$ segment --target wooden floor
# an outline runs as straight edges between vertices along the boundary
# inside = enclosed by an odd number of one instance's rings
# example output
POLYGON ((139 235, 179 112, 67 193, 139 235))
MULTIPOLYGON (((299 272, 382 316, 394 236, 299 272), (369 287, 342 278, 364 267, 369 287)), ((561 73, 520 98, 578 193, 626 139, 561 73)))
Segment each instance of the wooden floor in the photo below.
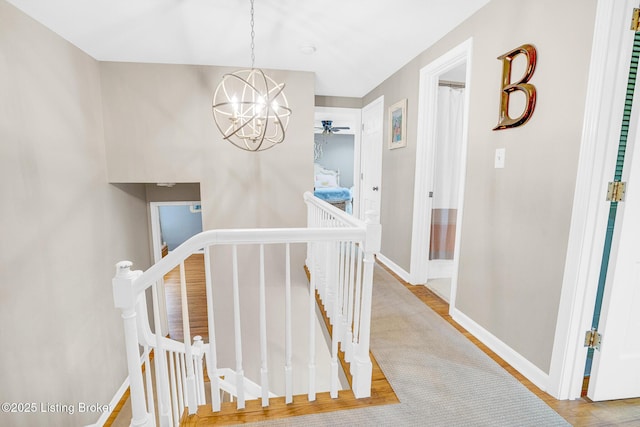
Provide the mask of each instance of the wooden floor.
MULTIPOLYGON (((310 414, 398 403, 399 401, 372 354, 371 357, 373 364, 372 390, 370 398, 356 399, 351 390, 340 390, 338 399, 332 399, 328 393, 317 393, 315 402, 309 402, 306 395, 294 396, 292 404, 285 404, 284 397, 271 399, 269 408, 263 408, 259 400, 247 401, 245 409, 238 413, 235 403, 223 402, 220 413, 212 413, 208 407, 200 407, 197 413, 184 419, 182 425, 190 426, 219 425, 227 425, 252 422, 310 414)), ((199 335, 208 342, 207 312, 203 254, 194 254, 185 261, 185 270, 191 332, 191 336, 199 335)), ((165 276, 165 288, 167 304, 169 335, 175 340, 183 340, 182 310, 180 284, 180 270, 178 266, 165 276)), ((351 386, 351 376, 341 351, 339 357, 348 382, 351 386)), ((326 317, 323 318, 331 334, 331 328, 326 317)))
POLYGON ((591 402, 585 399, 571 400, 557 400, 537 387, 467 331, 455 322, 449 314, 449 304, 424 286, 413 286, 404 281, 383 265, 379 264, 391 274, 417 297, 449 323, 520 382, 541 399, 572 425, 579 427, 606 426, 640 426, 640 398, 602 402, 591 402))
MULTIPOLYGON (((191 338, 200 335, 206 343, 208 340, 207 301, 206 295, 204 265, 204 254, 194 254, 187 258, 184 263, 187 288, 187 295, 189 311, 191 338)), ((183 331, 182 312, 180 277, 180 268, 177 267, 164 276, 169 336, 173 339, 180 341, 184 339, 183 331)))

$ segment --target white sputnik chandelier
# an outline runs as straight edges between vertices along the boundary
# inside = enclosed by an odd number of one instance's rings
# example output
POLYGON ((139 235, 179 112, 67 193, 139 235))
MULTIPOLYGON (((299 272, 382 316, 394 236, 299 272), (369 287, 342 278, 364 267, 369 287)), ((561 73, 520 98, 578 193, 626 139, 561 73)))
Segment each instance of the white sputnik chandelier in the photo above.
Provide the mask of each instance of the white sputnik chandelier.
POLYGON ((251 8, 251 69, 241 70, 224 75, 213 96, 213 115, 215 123, 224 138, 239 148, 248 151, 263 151, 283 142, 291 113, 284 91, 285 83, 278 84, 260 69, 254 67, 255 61, 254 0, 250 0, 251 8))

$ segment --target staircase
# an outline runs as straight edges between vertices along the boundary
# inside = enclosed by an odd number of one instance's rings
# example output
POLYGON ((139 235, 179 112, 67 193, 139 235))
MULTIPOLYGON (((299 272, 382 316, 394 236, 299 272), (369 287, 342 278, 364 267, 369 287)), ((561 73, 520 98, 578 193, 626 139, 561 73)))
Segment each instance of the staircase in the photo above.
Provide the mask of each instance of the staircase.
POLYGON ((308 214, 307 228, 212 230, 195 235, 146 271, 133 271, 131 262, 123 261, 117 264, 113 285, 115 306, 122 311, 129 376, 133 426, 178 425, 194 413, 219 413, 225 395, 234 401, 236 410, 243 410, 248 400, 259 400, 262 408, 268 408, 271 401, 292 405, 295 393, 298 405, 302 397, 294 388, 294 377, 299 383, 301 358, 307 359, 303 370, 307 379, 304 394, 305 402, 315 402, 317 393, 327 391, 332 399, 339 400, 339 349, 348 365, 353 395, 360 400, 371 395, 372 364, 369 354, 369 345, 374 254, 380 249, 380 225, 375 217, 362 222, 308 193, 304 193, 308 214), (176 341, 152 331, 147 313, 147 295, 151 296, 152 317, 155 325, 161 325, 163 313, 158 311, 162 277, 177 266, 180 268, 184 341, 176 341), (203 249, 205 262, 208 338, 191 337, 184 265, 185 258, 203 249), (331 324, 330 361, 323 371, 330 373, 329 390, 319 390, 316 384, 318 377, 317 355, 319 350, 316 341, 317 308, 331 324), (292 307, 292 260, 303 259, 309 274, 306 308, 303 315, 292 307), (247 307, 247 291, 258 301, 256 351, 242 352, 247 343, 247 330, 242 327, 242 307, 247 307), (273 303, 272 294, 282 295, 284 325, 276 333, 267 333, 267 313, 273 303), (306 325, 307 344, 302 346, 292 341, 292 328, 306 325), (216 323, 233 330, 233 342, 228 343, 216 338, 216 323), (273 348, 281 344, 284 351, 283 360, 271 357, 273 348), (280 393, 275 393, 269 383, 284 383, 280 393), (245 375, 245 367, 253 364, 260 369, 250 369, 250 378, 245 375), (232 314, 229 324, 224 320, 224 310, 232 314), (234 366, 221 366, 220 359, 234 366))

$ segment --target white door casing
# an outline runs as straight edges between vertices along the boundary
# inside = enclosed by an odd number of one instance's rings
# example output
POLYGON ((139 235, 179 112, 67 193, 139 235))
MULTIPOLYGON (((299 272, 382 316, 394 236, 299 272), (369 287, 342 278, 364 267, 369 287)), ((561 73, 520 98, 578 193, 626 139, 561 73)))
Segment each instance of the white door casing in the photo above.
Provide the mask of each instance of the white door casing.
POLYGON ((599 0, 597 6, 581 143, 569 239, 551 363, 546 391, 557 399, 578 399, 581 394, 587 351, 583 345, 585 332, 590 329, 593 315, 610 204, 605 200, 607 181, 613 179, 621 121, 624 109, 624 101, 634 34, 629 28, 633 8, 637 6, 636 0, 609 1, 599 0))
MULTIPOLYGON (((428 276, 428 265, 432 201, 428 194, 433 188, 433 163, 436 143, 437 106, 437 96, 439 76, 452 69, 466 63, 465 102, 460 167, 460 185, 458 191, 458 203, 457 222, 458 232, 462 223, 468 130, 468 110, 470 89, 471 61, 473 42, 470 38, 420 70, 420 79, 415 180, 413 222, 410 271, 410 284, 425 284, 428 276)), ((455 238, 455 247, 451 285, 451 296, 450 307, 455 308, 455 294, 457 282, 457 274, 461 233, 457 232, 455 238)))
POLYGON ((361 192, 359 214, 359 218, 364 220, 366 214, 371 213, 379 220, 380 215, 382 186, 381 185, 382 163, 383 129, 384 101, 384 96, 378 98, 363 108, 362 113, 362 121, 363 125, 361 149, 361 192))

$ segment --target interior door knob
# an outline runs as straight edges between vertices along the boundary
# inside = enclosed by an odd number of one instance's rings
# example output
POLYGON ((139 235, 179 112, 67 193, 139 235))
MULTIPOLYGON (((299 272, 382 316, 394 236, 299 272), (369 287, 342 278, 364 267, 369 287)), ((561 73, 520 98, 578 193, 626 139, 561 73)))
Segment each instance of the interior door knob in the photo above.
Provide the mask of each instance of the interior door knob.
POLYGON ((379 187, 377 186, 375 186, 371 189, 374 191, 378 191, 379 189, 379 187))

